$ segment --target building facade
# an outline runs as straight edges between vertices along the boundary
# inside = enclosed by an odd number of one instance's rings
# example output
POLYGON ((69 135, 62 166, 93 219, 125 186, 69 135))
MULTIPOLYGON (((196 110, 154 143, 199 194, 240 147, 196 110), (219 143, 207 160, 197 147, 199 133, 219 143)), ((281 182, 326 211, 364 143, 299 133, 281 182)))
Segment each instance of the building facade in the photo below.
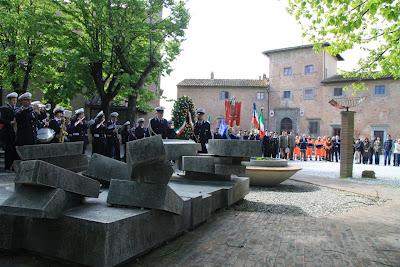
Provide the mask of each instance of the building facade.
MULTIPOLYGON (((340 99, 354 95, 350 85, 360 80, 343 77, 337 74, 337 62, 344 60, 340 55, 332 56, 325 51, 315 52, 311 44, 294 47, 271 50, 263 52, 269 59, 269 77, 261 79, 264 83, 264 87, 253 88, 245 87, 225 87, 214 82, 210 79, 204 80, 196 86, 186 86, 189 80, 185 80, 178 84, 178 96, 187 95, 193 99, 196 106, 208 107, 211 115, 223 116, 223 106, 219 97, 223 92, 227 91, 242 102, 243 110, 241 117, 242 123, 241 129, 251 129, 251 117, 252 103, 256 102, 258 108, 263 107, 266 126, 268 130, 277 131, 289 130, 297 133, 310 135, 315 137, 340 134, 340 126, 341 122, 340 111, 327 103, 332 99, 340 99), (259 96, 258 92, 264 92, 264 97, 259 96), (214 86, 203 86, 208 83, 214 86)), ((395 121, 400 108, 397 103, 400 99, 400 80, 393 80, 390 76, 379 79, 365 79, 361 80, 368 89, 357 93, 357 97, 365 97, 364 101, 358 106, 350 110, 356 111, 355 120, 355 136, 362 136, 367 137, 378 136, 383 137, 389 134, 400 138, 400 124, 395 121)), ((234 80, 225 80, 227 83, 234 80)))

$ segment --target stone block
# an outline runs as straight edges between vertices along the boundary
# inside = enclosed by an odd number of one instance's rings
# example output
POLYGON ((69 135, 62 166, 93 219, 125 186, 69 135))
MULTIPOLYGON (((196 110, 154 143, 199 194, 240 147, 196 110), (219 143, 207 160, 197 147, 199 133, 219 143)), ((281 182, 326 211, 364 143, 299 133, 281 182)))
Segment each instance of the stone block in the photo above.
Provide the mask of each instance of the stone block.
POLYGON ((0 205, 0 214, 29 217, 54 219, 59 218, 65 210, 78 205, 83 201, 83 197, 76 194, 70 193, 63 190, 43 187, 36 187, 23 185, 15 188, 15 192, 0 205))
POLYGON ((182 214, 183 208, 183 199, 174 192, 167 184, 155 184, 141 183, 134 181, 111 180, 107 203, 114 205, 130 206, 142 208, 156 209, 171 212, 177 214, 182 214))
POLYGON ((215 165, 215 174, 220 175, 229 175, 234 174, 240 176, 244 175, 245 174, 246 166, 238 165, 217 164, 216 164, 215 165))
POLYGON ((163 143, 161 136, 157 135, 151 137, 133 141, 127 143, 127 162, 129 166, 133 168, 141 164, 146 164, 154 162, 163 161, 166 159, 165 149, 163 143))
POLYGON ((126 163, 95 153, 90 159, 89 164, 87 170, 83 174, 86 176, 90 177, 99 181, 103 184, 109 184, 112 179, 125 180, 129 180, 128 166, 126 163))
POLYGON ((215 162, 215 157, 211 156, 184 156, 183 159, 183 164, 182 169, 185 171, 195 172, 208 173, 214 174, 215 172, 215 165, 214 160, 215 162))
POLYGON ((170 160, 179 160, 184 156, 193 156, 197 155, 199 150, 201 150, 201 144, 195 142, 191 140, 181 140, 171 139, 167 139, 163 141, 167 159, 170 160))
POLYGON ((1 215, 0 216, 0 250, 15 250, 20 248, 21 246, 21 239, 23 234, 23 230, 21 226, 21 219, 15 216, 3 215, 5 214, 1 215))
POLYGON ((54 157, 74 155, 82 154, 83 148, 83 142, 68 142, 64 143, 59 143, 43 144, 33 145, 17 146, 16 149, 19 156, 22 160, 41 159, 54 157))
POLYGON ((169 161, 162 161, 158 162, 151 163, 138 165, 132 169, 132 179, 141 182, 156 184, 168 184, 169 181, 173 173, 173 169, 169 161))
POLYGON ((370 170, 364 170, 363 172, 362 170, 362 174, 361 177, 364 178, 370 178, 374 179, 376 178, 375 173, 374 171, 370 170))
POLYGON ((230 181, 231 179, 231 175, 223 175, 212 173, 204 173, 188 171, 185 171, 185 175, 184 176, 185 178, 190 180, 207 181, 230 181))
POLYGON ((58 157, 45 158, 41 159, 41 160, 46 162, 57 166, 74 172, 76 173, 84 171, 86 171, 88 167, 90 157, 86 155, 82 154, 75 154, 77 155, 56 156, 58 157))
POLYGON ((49 187, 62 189, 68 192, 89 197, 98 197, 100 189, 100 183, 97 181, 79 174, 73 172, 39 160, 22 161, 16 174, 15 183, 18 184, 33 185, 49 187))
POLYGON ((217 139, 209 140, 208 147, 208 153, 220 156, 241 157, 254 157, 261 156, 262 153, 261 148, 261 142, 256 140, 239 140, 217 139))

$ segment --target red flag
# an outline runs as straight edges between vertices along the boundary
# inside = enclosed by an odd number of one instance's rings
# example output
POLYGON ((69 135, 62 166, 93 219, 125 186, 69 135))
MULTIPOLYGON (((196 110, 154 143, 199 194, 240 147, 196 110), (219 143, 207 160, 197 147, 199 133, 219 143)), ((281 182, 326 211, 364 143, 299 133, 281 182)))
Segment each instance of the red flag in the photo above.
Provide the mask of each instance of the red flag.
POLYGON ((240 120, 241 106, 241 102, 235 102, 235 118, 234 118, 236 122, 236 124, 239 128, 240 126, 240 120))

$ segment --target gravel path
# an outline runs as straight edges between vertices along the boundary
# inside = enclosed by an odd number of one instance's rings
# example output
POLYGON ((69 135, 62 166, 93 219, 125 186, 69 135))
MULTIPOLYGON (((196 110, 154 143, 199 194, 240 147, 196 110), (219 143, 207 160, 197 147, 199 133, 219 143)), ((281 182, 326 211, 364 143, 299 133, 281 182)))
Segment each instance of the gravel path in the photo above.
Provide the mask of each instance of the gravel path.
POLYGON ((344 213, 356 208, 374 205, 380 205, 385 202, 381 199, 370 198, 351 193, 299 182, 289 180, 274 188, 260 187, 251 187, 250 193, 246 196, 244 200, 233 206, 233 209, 240 211, 261 212, 276 214, 299 216, 303 215, 315 217, 324 217, 344 213))

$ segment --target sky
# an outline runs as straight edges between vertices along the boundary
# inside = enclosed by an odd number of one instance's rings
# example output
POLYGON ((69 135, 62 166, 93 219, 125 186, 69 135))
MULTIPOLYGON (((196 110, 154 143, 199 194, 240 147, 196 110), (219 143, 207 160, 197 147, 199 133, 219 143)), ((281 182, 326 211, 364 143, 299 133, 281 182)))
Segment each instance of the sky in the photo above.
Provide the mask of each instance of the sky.
MULTIPOLYGON (((268 58, 261 53, 266 50, 308 44, 310 43, 302 37, 301 28, 292 16, 286 11, 287 1, 272 0, 188 0, 187 4, 191 18, 186 34, 186 39, 181 46, 182 52, 172 64, 173 72, 168 76, 161 78, 161 87, 164 91, 163 96, 167 98, 160 102, 166 109, 165 117, 169 118, 173 103, 165 100, 170 99, 176 99, 177 93, 176 84, 185 79, 193 78, 204 79, 210 78, 210 73, 214 71, 215 79, 257 79, 265 73, 268 77, 268 58)), ((350 70, 355 66, 360 54, 356 51, 347 51, 342 54, 346 61, 338 63, 338 69, 350 70)))

